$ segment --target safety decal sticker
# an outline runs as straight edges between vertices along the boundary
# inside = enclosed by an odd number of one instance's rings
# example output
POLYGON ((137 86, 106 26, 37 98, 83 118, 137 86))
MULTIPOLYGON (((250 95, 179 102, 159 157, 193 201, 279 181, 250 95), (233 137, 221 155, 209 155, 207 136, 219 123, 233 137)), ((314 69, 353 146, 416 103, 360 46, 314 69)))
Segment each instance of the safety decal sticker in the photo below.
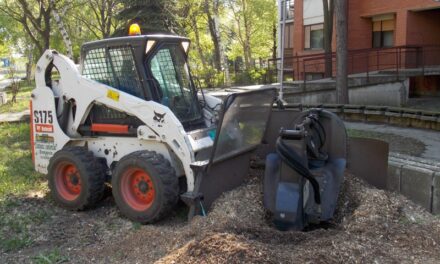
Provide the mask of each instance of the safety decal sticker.
POLYGON ((119 101, 120 97, 120 93, 116 91, 110 90, 108 90, 107 93, 107 97, 117 102, 119 101))
POLYGON ((36 142, 45 143, 54 143, 54 137, 44 134, 42 135, 36 135, 36 142))
POLYGON ((57 149, 57 145, 55 142, 54 137, 46 134, 37 134, 35 138, 35 148, 36 154, 40 159, 49 161, 52 156, 54 155, 57 149))
POLYGON ((43 124, 36 124, 35 127, 35 131, 38 133, 53 133, 54 131, 53 125, 43 124))

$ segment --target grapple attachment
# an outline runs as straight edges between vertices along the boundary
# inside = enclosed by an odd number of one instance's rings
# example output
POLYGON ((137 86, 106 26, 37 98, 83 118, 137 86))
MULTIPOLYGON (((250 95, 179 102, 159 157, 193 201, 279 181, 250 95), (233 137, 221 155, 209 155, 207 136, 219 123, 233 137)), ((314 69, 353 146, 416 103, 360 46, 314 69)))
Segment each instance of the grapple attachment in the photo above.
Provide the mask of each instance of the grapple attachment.
POLYGON ((276 145, 276 153, 272 153, 267 156, 264 183, 264 205, 272 215, 274 223, 279 229, 286 230, 290 229, 301 230, 310 223, 317 223, 330 220, 334 214, 341 185, 346 167, 347 153, 347 139, 345 127, 342 121, 335 114, 322 110, 312 110, 300 114, 298 118, 289 129, 281 129, 276 145))

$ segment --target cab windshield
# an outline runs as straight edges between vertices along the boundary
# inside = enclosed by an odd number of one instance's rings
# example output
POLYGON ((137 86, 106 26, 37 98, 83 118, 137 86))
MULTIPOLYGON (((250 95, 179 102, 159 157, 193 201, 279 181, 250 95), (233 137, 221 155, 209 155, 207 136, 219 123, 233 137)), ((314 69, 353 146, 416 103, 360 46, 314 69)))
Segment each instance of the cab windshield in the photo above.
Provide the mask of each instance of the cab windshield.
POLYGON ((191 80, 188 66, 186 62, 186 56, 180 45, 181 44, 165 44, 155 53, 149 62, 148 65, 152 73, 154 82, 159 86, 159 90, 160 103, 170 108, 182 123, 198 120, 201 118, 201 113, 197 98, 195 89, 191 80))

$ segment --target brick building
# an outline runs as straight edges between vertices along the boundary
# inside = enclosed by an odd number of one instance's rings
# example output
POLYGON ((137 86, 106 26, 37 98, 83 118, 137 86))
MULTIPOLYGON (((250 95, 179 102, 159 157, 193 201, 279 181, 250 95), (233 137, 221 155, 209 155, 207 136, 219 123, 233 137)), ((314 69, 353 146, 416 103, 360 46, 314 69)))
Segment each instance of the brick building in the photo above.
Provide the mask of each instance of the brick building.
MULTIPOLYGON (((348 33, 349 65, 349 73, 360 73, 368 65, 367 71, 379 70, 394 66, 403 68, 418 67, 422 65, 429 65, 432 59, 431 64, 438 64, 440 52, 429 54, 429 46, 435 46, 440 47, 440 0, 348 0, 348 33)), ((279 0, 280 12, 285 11, 288 17, 285 28, 284 41, 285 67, 294 79, 315 79, 323 77, 323 58, 318 56, 323 54, 323 24, 324 20, 322 0, 279 0), (284 4, 286 8, 281 8, 284 4)), ((333 52, 336 48, 336 30, 334 30, 333 39, 333 52)))

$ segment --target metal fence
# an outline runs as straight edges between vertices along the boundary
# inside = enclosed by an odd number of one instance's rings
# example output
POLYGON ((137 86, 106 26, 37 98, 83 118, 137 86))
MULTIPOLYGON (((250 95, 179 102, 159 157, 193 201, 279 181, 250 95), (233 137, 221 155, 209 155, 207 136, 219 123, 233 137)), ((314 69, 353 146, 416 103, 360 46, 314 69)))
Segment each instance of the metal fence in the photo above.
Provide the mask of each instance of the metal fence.
MULTIPOLYGON (((440 46, 433 45, 427 46, 400 46, 388 48, 350 50, 348 53, 348 75, 359 74, 364 74, 368 82, 372 73, 385 71, 388 74, 395 74, 398 79, 403 70, 410 69, 419 69, 424 76, 425 69, 431 66, 440 66, 440 46)), ((319 53, 321 54, 285 57, 284 68, 285 81, 296 81, 301 80, 305 82, 319 79, 336 77, 336 53, 329 54, 319 53), (325 76, 325 70, 326 58, 331 59, 332 63, 332 69, 331 76, 325 76)), ((276 82, 280 67, 280 59, 268 59, 267 79, 273 82, 276 82)))

